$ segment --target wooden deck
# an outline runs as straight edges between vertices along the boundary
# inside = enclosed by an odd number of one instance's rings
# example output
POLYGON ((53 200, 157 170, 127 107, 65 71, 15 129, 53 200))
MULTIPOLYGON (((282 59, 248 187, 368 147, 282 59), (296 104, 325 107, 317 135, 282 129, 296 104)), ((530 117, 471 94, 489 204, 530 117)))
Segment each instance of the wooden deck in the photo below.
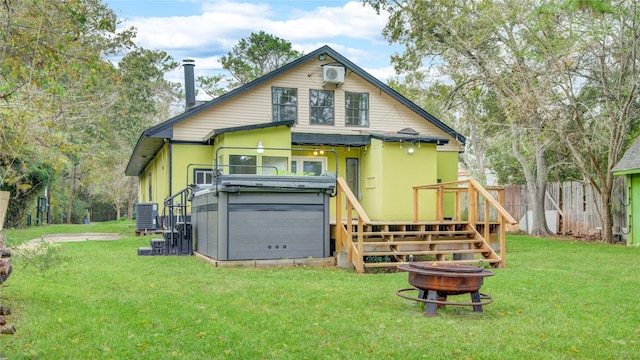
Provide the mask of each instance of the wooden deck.
POLYGON ((403 221, 388 221, 370 220, 342 178, 338 178, 337 216, 331 219, 331 233, 336 245, 336 252, 346 251, 347 261, 353 264, 358 272, 363 273, 372 268, 393 267, 413 261, 440 261, 467 264, 487 263, 494 267, 504 267, 506 258, 505 243, 505 224, 516 222, 490 193, 473 180, 462 182, 432 185, 414 188, 414 219, 403 221), (418 190, 438 190, 437 213, 438 220, 428 221, 417 220, 418 190), (442 206, 443 193, 456 193, 456 219, 444 219, 442 206), (467 204, 456 192, 467 192, 467 204), (464 220, 461 214, 464 205, 467 216, 464 220), (350 218, 342 217, 343 209, 345 214, 355 214, 350 218), (459 183, 466 183, 467 187, 459 187, 459 183), (495 219, 485 215, 494 213, 495 219))

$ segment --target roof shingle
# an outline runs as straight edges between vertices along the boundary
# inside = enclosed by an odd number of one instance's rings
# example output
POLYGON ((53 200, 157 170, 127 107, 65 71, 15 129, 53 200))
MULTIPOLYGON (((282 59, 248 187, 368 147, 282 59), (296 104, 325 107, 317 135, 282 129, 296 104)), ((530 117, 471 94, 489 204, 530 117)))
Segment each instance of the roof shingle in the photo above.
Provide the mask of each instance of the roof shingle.
POLYGON ((611 171, 616 175, 620 175, 628 173, 640 173, 640 135, 625 153, 622 158, 614 167, 611 171))

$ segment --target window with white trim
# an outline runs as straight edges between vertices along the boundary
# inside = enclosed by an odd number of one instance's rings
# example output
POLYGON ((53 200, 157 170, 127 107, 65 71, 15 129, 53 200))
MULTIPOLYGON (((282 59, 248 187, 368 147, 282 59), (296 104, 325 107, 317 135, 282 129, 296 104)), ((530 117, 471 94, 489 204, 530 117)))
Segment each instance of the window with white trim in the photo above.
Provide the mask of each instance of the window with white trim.
POLYGON ((327 171, 327 157, 294 156, 291 161, 291 170, 294 174, 318 176, 327 171))
POLYGON ((263 174, 281 174, 287 171, 288 167, 288 157, 266 156, 261 156, 262 161, 261 172, 263 174))
POLYGON ((249 155, 229 155, 229 174, 256 174, 257 164, 257 157, 249 155))
POLYGON ((202 169, 195 169, 194 172, 194 184, 200 187, 210 186, 213 185, 213 172, 212 170, 202 169))

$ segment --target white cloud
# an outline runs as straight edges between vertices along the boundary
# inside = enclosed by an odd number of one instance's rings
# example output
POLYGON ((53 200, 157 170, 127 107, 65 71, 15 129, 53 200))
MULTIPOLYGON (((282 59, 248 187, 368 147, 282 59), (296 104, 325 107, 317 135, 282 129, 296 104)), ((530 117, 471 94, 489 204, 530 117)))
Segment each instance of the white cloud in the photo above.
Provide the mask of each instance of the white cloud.
POLYGON ((303 11, 299 10, 292 12, 289 20, 274 21, 268 24, 270 31, 280 37, 293 41, 302 40, 344 37, 374 41, 382 40, 381 31, 386 22, 386 16, 378 16, 372 8, 363 6, 357 2, 349 2, 341 7, 334 7, 322 6, 310 11, 303 11))
POLYGON ((373 76, 378 79, 386 83, 386 80, 389 79, 393 78, 397 76, 395 71, 393 67, 389 66, 389 67, 380 68, 376 68, 370 69, 364 68, 365 71, 373 76))
MULTIPOLYGON (((392 50, 380 33, 387 21, 386 15, 377 15, 373 9, 358 2, 327 1, 321 6, 311 9, 302 2, 288 1, 273 1, 269 2, 221 0, 200 2, 196 0, 184 0, 184 2, 199 4, 199 13, 190 16, 136 17, 129 18, 123 26, 134 26, 138 31, 136 42, 144 48, 165 51, 177 61, 187 58, 194 58, 196 65, 195 72, 197 76, 211 76, 224 71, 219 62, 220 57, 230 51, 239 40, 261 30, 291 42, 294 49, 308 53, 324 45, 328 45, 375 77, 383 81, 396 75, 389 63, 389 57, 392 50)), ((183 83, 183 71, 181 67, 167 74, 167 80, 183 83)))
POLYGON ((138 28, 137 42, 145 48, 166 50, 171 49, 197 48, 201 52, 205 47, 213 50, 222 49, 228 50, 242 38, 248 36, 251 32, 264 31, 294 43, 322 39, 326 41, 337 38, 364 40, 380 44, 383 40, 380 34, 387 19, 383 16, 378 16, 372 8, 363 6, 357 2, 349 2, 339 7, 322 6, 310 11, 295 10, 288 14, 286 19, 278 19, 282 14, 275 13, 270 5, 257 3, 243 3, 223 0, 215 2, 206 2, 201 5, 202 13, 198 15, 188 16, 156 17, 144 18, 130 18, 126 25, 138 28))

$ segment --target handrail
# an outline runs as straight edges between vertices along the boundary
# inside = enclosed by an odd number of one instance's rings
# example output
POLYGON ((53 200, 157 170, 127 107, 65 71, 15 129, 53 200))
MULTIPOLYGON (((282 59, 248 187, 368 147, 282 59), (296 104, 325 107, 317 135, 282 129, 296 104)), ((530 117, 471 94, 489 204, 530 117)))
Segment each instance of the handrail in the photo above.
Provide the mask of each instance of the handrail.
POLYGON ((478 181, 474 179, 470 179, 469 181, 474 187, 478 191, 484 196, 487 201, 493 205, 496 209, 509 223, 513 225, 518 223, 506 210, 499 202, 495 200, 495 199, 478 181))
POLYGON ((337 182, 344 191, 345 195, 347 199, 353 206, 359 218, 362 218, 364 223, 369 223, 371 222, 368 216, 351 190, 345 179, 341 177, 337 177, 337 182))
MULTIPOLYGON (((179 229, 185 237, 188 231, 186 226, 187 220, 187 201, 190 201, 193 193, 193 188, 189 186, 168 197, 164 201, 165 211, 162 212, 165 213, 167 208, 169 209, 168 219, 169 225, 167 230, 174 231, 179 229), (176 218, 175 209, 177 207, 177 217, 182 219, 184 225, 177 229, 178 222, 176 218), (177 197, 179 201, 175 205, 174 202, 177 197)), ((172 245, 174 244, 175 240, 172 235, 171 240, 172 245)))
MULTIPOLYGON (((437 190, 441 188, 450 192, 454 192, 467 191, 463 188, 453 187, 445 187, 448 185, 456 185, 467 183, 473 187, 477 191, 482 194, 487 201, 503 216, 508 223, 513 225, 518 223, 498 201, 475 179, 469 179, 467 180, 455 181, 435 184, 416 186, 413 187, 414 191, 422 189, 430 189, 437 190)), ((497 190, 502 189, 497 187, 491 187, 488 189, 497 190)))
POLYGON ((338 176, 336 190, 336 252, 341 252, 343 245, 347 254, 347 261, 353 263, 356 270, 360 273, 364 273, 364 260, 363 256, 364 250, 364 226, 371 222, 368 216, 346 182, 344 178, 338 176), (343 222, 342 215, 343 208, 342 199, 342 193, 345 193, 346 203, 346 227, 343 222), (354 210, 357 218, 356 242, 353 241, 353 215, 354 210))
MULTIPOLYGON (((456 197, 456 207, 460 206, 460 192, 467 192, 468 196, 468 218, 469 226, 483 239, 484 245, 487 249, 490 249, 489 242, 491 222, 489 216, 490 205, 497 210, 499 231, 500 263, 500 267, 505 267, 506 261, 506 231, 505 227, 506 223, 513 225, 518 223, 506 210, 500 202, 504 200, 502 192, 503 188, 493 187, 490 190, 498 190, 500 201, 496 200, 479 182, 473 179, 413 187, 414 197, 414 222, 418 222, 418 191, 425 189, 435 190, 438 191, 437 201, 438 221, 444 220, 443 211, 443 203, 444 193, 455 193, 456 197), (485 200, 484 205, 484 221, 480 221, 478 205, 478 195, 483 196, 485 200), (484 224, 484 234, 479 234, 476 228, 478 224, 484 224), (460 187, 459 184, 467 184, 467 187, 460 187)), ((461 208, 456 208, 456 216, 461 217, 461 208)), ((496 256, 495 252, 491 251, 491 257, 496 256)))

